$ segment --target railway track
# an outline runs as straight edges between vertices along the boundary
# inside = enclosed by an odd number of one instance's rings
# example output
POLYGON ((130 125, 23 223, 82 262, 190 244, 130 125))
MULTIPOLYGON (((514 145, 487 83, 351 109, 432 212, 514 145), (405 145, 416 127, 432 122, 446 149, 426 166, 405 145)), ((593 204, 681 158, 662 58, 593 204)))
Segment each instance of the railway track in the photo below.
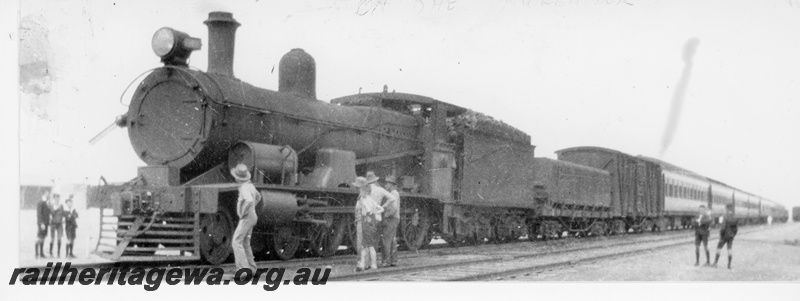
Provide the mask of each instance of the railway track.
MULTIPOLYGON (((447 262, 433 265, 380 269, 366 272, 331 276, 330 281, 479 281, 512 279, 518 276, 528 276, 532 273, 603 260, 623 257, 644 252, 649 252, 688 244, 692 242, 683 231, 679 233, 671 233, 665 237, 656 236, 632 241, 621 241, 608 244, 601 244, 541 252, 537 248, 531 251, 514 254, 498 254, 483 259, 447 262)), ((762 230, 764 228, 751 228, 741 234, 748 233, 762 230)), ((712 235, 710 239, 717 239, 719 235, 712 235)))
MULTIPOLYGON (((403 251, 398 255, 402 266, 368 271, 354 274, 352 270, 357 259, 354 254, 344 254, 326 258, 305 258, 288 261, 258 261, 259 267, 284 268, 288 271, 304 267, 322 267, 339 266, 340 270, 332 273, 329 279, 335 281, 454 281, 489 280, 500 277, 506 277, 599 260, 624 256, 640 252, 685 244, 689 242, 686 230, 663 232, 650 232, 642 234, 580 238, 571 237, 563 239, 546 241, 523 241, 501 244, 486 244, 452 248, 448 248, 443 245, 431 245, 428 249, 416 251, 403 251), (402 263, 429 258, 433 263, 407 266, 402 263), (460 256, 473 258, 458 260, 438 259, 460 256), (471 256, 476 254, 490 254, 485 256, 471 256)), ((118 266, 149 268, 164 267, 199 268, 208 268, 213 266, 198 264, 188 264, 184 262, 139 262, 123 263, 108 262, 102 263, 72 265, 76 269, 91 268, 97 269, 118 266)), ((232 274, 235 270, 235 266, 232 262, 216 266, 232 274)), ((749 228, 748 232, 756 231, 761 228, 749 228)))

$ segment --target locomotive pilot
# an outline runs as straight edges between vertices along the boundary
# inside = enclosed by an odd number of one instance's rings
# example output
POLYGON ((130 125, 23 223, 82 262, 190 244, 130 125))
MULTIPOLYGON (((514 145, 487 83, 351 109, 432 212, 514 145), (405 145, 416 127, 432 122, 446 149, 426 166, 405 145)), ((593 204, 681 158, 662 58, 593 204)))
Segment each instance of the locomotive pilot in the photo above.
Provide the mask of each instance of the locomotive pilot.
POLYGON ((44 241, 46 237, 48 232, 48 228, 50 221, 51 209, 48 203, 48 197, 46 194, 42 196, 41 202, 37 206, 37 229, 38 227, 37 239, 35 247, 36 258, 45 257, 43 250, 44 241))
POLYGON ((250 269, 251 273, 255 273, 257 267, 255 263, 250 243, 253 229, 257 221, 256 208, 259 204, 261 200, 261 196, 255 187, 251 182, 251 175, 246 165, 241 163, 231 170, 231 175, 235 178, 236 182, 241 184, 238 190, 237 209, 237 213, 239 221, 234 233, 232 244, 237 271, 244 268, 250 269))
POLYGON ((62 205, 60 201, 60 194, 53 194, 53 197, 51 201, 51 208, 50 229, 51 239, 49 247, 49 253, 52 258, 53 254, 53 247, 54 241, 57 241, 57 256, 60 257, 61 243, 61 239, 63 236, 63 230, 64 210, 62 205))
POLYGON ((695 228, 695 233, 696 261, 695 266, 699 266, 700 250, 699 248, 702 241, 703 246, 705 250, 706 260, 706 266, 710 265, 710 256, 708 248, 709 228, 710 224, 712 223, 712 219, 710 215, 710 211, 706 209, 705 205, 700 205, 699 210, 698 217, 694 220, 695 228))
POLYGON ((394 198, 388 198, 382 205, 383 211, 382 244, 382 266, 396 266, 396 257, 397 247, 396 236, 397 230, 400 220, 400 198, 396 182, 396 177, 390 175, 385 178, 385 187, 394 198))
POLYGON ((738 220, 734 216, 734 208, 733 204, 727 204, 726 207, 726 214, 722 226, 720 230, 720 237, 718 245, 716 251, 715 261, 712 266, 716 267, 723 246, 727 244, 728 260, 728 269, 732 268, 731 267, 732 255, 732 246, 733 240, 736 235, 738 231, 738 220))

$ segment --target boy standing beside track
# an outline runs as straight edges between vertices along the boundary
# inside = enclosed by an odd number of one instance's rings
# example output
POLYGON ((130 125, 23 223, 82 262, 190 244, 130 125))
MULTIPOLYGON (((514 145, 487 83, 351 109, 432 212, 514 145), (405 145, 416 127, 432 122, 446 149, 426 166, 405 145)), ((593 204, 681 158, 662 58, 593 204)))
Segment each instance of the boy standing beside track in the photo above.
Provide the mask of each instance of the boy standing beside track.
POLYGON ((48 232, 48 228, 50 221, 51 209, 48 203, 48 198, 46 194, 42 196, 41 202, 37 206, 37 228, 38 226, 37 240, 35 245, 36 259, 45 257, 43 250, 44 241, 46 237, 48 232))
POLYGON ((699 266, 700 250, 699 248, 702 241, 705 250, 706 260, 706 266, 710 265, 710 256, 708 248, 709 228, 712 221, 710 215, 710 211, 705 208, 704 204, 699 207, 699 214, 698 219, 694 220, 695 226, 695 237, 696 257, 696 261, 695 266, 699 266))
POLYGON ((57 194, 53 194, 53 198, 51 202, 51 208, 50 229, 51 239, 49 247, 49 251, 50 257, 53 257, 53 246, 55 241, 57 241, 57 256, 60 257, 60 252, 62 243, 61 242, 63 235, 63 230, 64 210, 62 205, 60 201, 60 195, 56 193, 57 194))
POLYGON ((76 210, 73 206, 73 195, 70 195, 68 199, 65 201, 64 214, 64 227, 66 234, 67 239, 67 243, 65 251, 65 257, 71 258, 75 258, 73 251, 74 247, 74 242, 76 237, 76 233, 77 223, 78 214, 76 210))
POLYGON ((727 204, 726 207, 726 215, 723 222, 720 232, 720 239, 717 248, 716 252, 715 261, 712 266, 716 268, 721 251, 722 247, 727 243, 728 261, 728 269, 732 268, 731 267, 732 255, 732 246, 733 240, 738 231, 738 222, 734 215, 734 209, 733 204, 727 204))

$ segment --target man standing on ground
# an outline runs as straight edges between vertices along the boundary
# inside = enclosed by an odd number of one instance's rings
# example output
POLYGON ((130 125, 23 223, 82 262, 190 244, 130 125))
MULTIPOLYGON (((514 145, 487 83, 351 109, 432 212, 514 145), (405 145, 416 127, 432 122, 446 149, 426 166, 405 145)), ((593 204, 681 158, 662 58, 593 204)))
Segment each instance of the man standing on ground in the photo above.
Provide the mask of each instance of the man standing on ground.
POLYGON ((241 163, 231 170, 231 174, 240 185, 238 190, 237 209, 237 213, 239 221, 234 233, 232 244, 237 270, 244 268, 250 269, 251 273, 255 273, 257 267, 254 260, 250 242, 253 229, 257 221, 256 208, 262 199, 260 194, 251 182, 251 175, 246 165, 241 163))
POLYGON ((375 246, 378 244, 379 236, 377 229, 378 224, 382 220, 381 215, 383 208, 372 198, 371 193, 372 185, 368 184, 366 178, 362 177, 357 177, 355 182, 352 185, 359 188, 359 194, 355 209, 355 215, 358 233, 357 242, 359 258, 355 272, 360 272, 369 269, 377 269, 377 262, 375 246), (370 268, 365 268, 368 263, 370 268))
MULTIPOLYGON (((381 178, 377 177, 374 171, 367 171, 366 176, 366 180, 370 188, 369 191, 370 196, 379 206, 384 203, 391 200, 397 201, 394 195, 390 193, 382 187, 377 183, 381 178)), ((379 216, 380 220, 377 221, 383 226, 382 220, 382 216, 379 216)), ((375 235, 380 235, 383 231, 378 231, 375 235)), ((380 236, 375 239, 380 240, 380 236)), ((381 207, 381 211, 384 209, 381 207)))
POLYGON ((396 266, 396 257, 397 247, 396 236, 397 230, 400 220, 400 197, 397 189, 396 178, 392 175, 385 177, 385 187, 394 198, 388 198, 382 205, 384 210, 383 214, 382 243, 382 266, 396 266))
POLYGON ((726 207, 726 214, 720 232, 720 239, 717 248, 716 252, 715 261, 713 267, 717 266, 718 259, 719 259, 722 247, 727 244, 728 260, 728 269, 731 269, 732 255, 732 246, 733 240, 738 231, 738 220, 734 216, 734 208, 733 204, 727 204, 726 207))
POLYGON ((704 205, 699 206, 699 216, 694 220, 695 226, 695 235, 696 257, 696 261, 695 266, 699 266, 700 250, 699 248, 702 241, 705 250, 706 260, 706 266, 710 265, 710 257, 708 248, 709 228, 712 221, 710 215, 710 211, 706 209, 704 205))
POLYGON ((48 197, 46 194, 42 196, 41 202, 37 206, 37 229, 38 227, 37 239, 35 247, 36 258, 45 257, 43 250, 44 241, 47 235, 51 212, 50 206, 48 203, 48 197))

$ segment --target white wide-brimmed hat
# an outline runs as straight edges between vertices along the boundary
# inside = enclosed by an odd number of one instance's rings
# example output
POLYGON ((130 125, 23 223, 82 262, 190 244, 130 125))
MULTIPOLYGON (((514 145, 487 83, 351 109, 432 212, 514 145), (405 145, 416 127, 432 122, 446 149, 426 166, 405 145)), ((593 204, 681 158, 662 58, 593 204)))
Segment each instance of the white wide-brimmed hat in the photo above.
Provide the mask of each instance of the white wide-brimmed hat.
POLYGON ((242 163, 239 163, 235 168, 231 169, 231 175, 235 178, 237 182, 245 182, 250 180, 251 179, 251 175, 246 165, 242 163))
POLYGON ((352 186, 361 188, 362 187, 367 186, 365 185, 369 184, 366 178, 362 177, 357 177, 355 180, 355 182, 351 183, 352 186))
POLYGON ((380 178, 376 176, 374 172, 372 171, 368 171, 366 174, 366 179, 367 183, 373 183, 379 180, 380 178))

